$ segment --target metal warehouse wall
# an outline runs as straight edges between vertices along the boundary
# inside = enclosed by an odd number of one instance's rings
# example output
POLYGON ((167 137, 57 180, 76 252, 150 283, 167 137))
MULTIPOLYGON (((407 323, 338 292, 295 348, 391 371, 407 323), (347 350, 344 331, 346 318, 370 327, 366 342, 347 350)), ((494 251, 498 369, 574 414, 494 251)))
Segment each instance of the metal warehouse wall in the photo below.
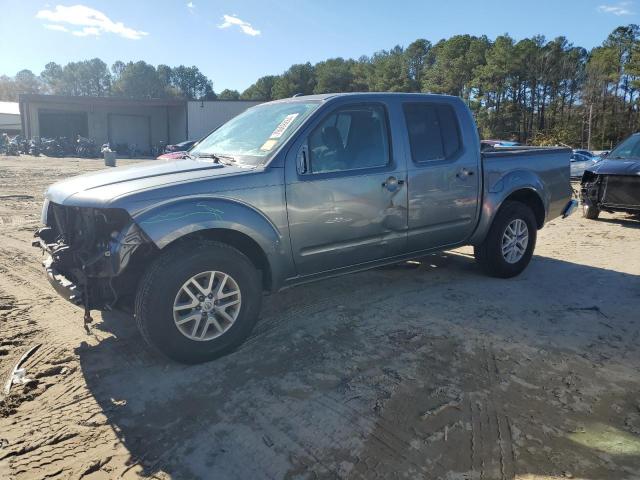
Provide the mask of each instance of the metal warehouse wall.
MULTIPOLYGON (((114 122, 122 122, 128 117, 134 117, 143 118, 147 126, 142 138, 133 138, 139 149, 148 150, 160 141, 171 143, 183 141, 186 133, 186 118, 184 106, 141 106, 134 103, 130 106, 122 105, 115 106, 107 105, 95 105, 67 102, 63 99, 58 102, 46 101, 47 102, 29 101, 27 111, 29 131, 24 134, 31 137, 41 137, 39 113, 48 114, 63 114, 81 113, 86 115, 87 121, 87 130, 86 135, 100 145, 110 140, 110 130, 114 130, 114 122)), ((119 129, 126 129, 126 125, 119 129)))
POLYGON ((251 101, 233 101, 218 100, 214 101, 188 101, 188 139, 193 140, 200 139, 219 126, 249 108, 263 102, 251 101))

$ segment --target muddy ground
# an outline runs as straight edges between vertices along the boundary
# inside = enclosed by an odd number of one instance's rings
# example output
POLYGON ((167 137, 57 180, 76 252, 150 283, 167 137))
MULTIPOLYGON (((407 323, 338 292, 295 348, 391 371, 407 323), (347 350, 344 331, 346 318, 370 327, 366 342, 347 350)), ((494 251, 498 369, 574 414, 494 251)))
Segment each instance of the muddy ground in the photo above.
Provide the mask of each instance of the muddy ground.
POLYGON ((587 221, 576 215, 566 220, 554 220, 540 232, 537 250, 530 267, 518 278, 502 281, 481 275, 467 247, 406 263, 296 288, 265 298, 263 315, 251 339, 234 353, 209 364, 188 367, 169 362, 146 351, 129 315, 113 313, 97 315, 91 334, 84 333, 81 311, 57 297, 43 276, 40 253, 29 244, 38 223, 44 186, 76 173, 103 168, 100 160, 0 158, 0 371, 4 379, 19 357, 33 345, 42 344, 24 365, 31 384, 14 386, 9 396, 0 402, 0 478, 196 478, 233 479, 290 478, 559 479, 640 479, 640 222, 622 214, 603 214, 599 221, 587 221))

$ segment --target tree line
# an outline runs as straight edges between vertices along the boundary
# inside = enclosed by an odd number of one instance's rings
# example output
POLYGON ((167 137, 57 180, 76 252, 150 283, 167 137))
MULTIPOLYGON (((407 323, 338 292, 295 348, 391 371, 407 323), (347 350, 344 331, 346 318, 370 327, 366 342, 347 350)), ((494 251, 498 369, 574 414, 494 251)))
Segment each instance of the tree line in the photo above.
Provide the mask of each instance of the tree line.
POLYGON ((175 67, 161 64, 156 67, 143 61, 129 62, 116 61, 109 67, 101 59, 95 58, 90 60, 71 62, 63 66, 54 62, 46 64, 44 70, 38 75, 27 69, 19 71, 13 78, 4 75, 0 77, 0 100, 16 101, 21 93, 85 96, 116 96, 132 98, 182 98, 193 100, 237 99, 241 96, 237 91, 225 90, 217 94, 213 90, 212 81, 208 78, 195 66, 189 67, 182 65, 175 67))
POLYGON ((316 63, 295 64, 281 74, 261 77, 242 93, 231 89, 215 94, 211 81, 195 67, 160 65, 156 67, 145 62, 115 62, 110 68, 99 59, 75 62, 62 66, 52 62, 37 76, 28 70, 21 71, 12 78, 0 76, 0 99, 13 100, 20 93, 47 93, 71 95, 118 96, 143 98, 238 99, 267 101, 302 94, 360 91, 424 92, 448 94, 461 97, 473 112, 483 138, 501 138, 539 145, 562 144, 605 150, 639 128, 640 119, 640 28, 634 24, 615 28, 600 45, 590 50, 571 44, 564 36, 549 40, 540 35, 516 41, 507 34, 491 40, 485 36, 456 35, 433 44, 427 39, 417 39, 406 47, 399 46, 355 59, 334 58, 316 63))

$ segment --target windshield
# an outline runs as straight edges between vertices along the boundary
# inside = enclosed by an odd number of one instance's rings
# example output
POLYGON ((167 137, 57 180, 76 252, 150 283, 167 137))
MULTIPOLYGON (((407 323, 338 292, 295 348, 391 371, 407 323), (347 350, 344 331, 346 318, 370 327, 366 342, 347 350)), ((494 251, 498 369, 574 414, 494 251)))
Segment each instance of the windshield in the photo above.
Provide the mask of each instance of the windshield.
POLYGON ((196 157, 200 156, 215 155, 222 158, 227 157, 237 162, 255 165, 265 161, 319 105, 319 102, 285 102, 260 105, 249 109, 223 125, 197 144, 189 153, 196 157))
POLYGON ((608 155, 607 154, 607 159, 635 159, 640 158, 640 135, 632 135, 620 144, 608 155))

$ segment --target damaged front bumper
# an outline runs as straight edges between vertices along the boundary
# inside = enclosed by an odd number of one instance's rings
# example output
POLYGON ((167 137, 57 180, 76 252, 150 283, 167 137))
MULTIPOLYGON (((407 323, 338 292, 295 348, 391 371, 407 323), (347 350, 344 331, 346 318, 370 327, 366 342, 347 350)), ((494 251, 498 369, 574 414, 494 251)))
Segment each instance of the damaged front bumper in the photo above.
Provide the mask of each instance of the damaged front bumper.
POLYGON ((636 175, 616 175, 598 174, 587 171, 583 176, 581 183, 581 200, 583 204, 595 207, 601 210, 612 212, 619 212, 636 213, 640 212, 640 176, 636 175))
POLYGON ((35 232, 35 238, 32 245, 41 249, 45 255, 43 263, 48 280, 56 292, 66 300, 78 306, 84 307, 86 312, 93 309, 100 310, 111 310, 123 294, 132 289, 126 272, 135 252, 142 246, 150 246, 150 241, 133 221, 108 222, 108 215, 103 211, 83 211, 76 209, 70 213, 58 214, 53 220, 51 215, 47 216, 47 225, 35 232))
POLYGON ((48 281, 57 293, 66 300, 78 306, 83 306, 83 298, 82 289, 80 286, 73 282, 56 269, 55 263, 49 254, 46 259, 42 262, 45 269, 48 281))

